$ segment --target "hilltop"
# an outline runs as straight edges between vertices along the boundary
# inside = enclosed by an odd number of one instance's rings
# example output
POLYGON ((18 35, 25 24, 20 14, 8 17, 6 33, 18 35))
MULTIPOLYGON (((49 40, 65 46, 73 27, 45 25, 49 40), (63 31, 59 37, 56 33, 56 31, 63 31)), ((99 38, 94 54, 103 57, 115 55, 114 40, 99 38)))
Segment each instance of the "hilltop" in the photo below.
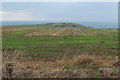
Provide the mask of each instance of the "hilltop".
POLYGON ((36 24, 22 25, 10 25, 13 27, 41 27, 54 28, 71 28, 74 29, 72 28, 83 29, 91 29, 93 27, 88 27, 80 24, 72 23, 47 23, 43 24, 36 24))
POLYGON ((88 27, 80 24, 72 23, 49 23, 45 24, 37 24, 41 26, 46 26, 59 28, 77 28, 86 29, 91 28, 93 27, 88 27))

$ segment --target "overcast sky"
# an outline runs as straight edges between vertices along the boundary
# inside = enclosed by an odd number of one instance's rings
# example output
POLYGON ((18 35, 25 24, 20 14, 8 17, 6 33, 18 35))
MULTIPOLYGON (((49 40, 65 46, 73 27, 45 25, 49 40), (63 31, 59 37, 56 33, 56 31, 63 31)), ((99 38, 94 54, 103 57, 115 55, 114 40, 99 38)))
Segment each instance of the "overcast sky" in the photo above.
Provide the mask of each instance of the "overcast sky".
POLYGON ((0 1, 7 2, 119 2, 119 0, 2 0, 0 1))
POLYGON ((48 20, 56 20, 60 21, 65 20, 67 21, 71 20, 75 21, 92 22, 117 22, 118 14, 118 3, 116 2, 70 2, 72 3, 68 2, 4 2, 2 7, 4 8, 1 11, 0 9, 0 14, 4 15, 2 16, 4 21, 31 21, 48 20))

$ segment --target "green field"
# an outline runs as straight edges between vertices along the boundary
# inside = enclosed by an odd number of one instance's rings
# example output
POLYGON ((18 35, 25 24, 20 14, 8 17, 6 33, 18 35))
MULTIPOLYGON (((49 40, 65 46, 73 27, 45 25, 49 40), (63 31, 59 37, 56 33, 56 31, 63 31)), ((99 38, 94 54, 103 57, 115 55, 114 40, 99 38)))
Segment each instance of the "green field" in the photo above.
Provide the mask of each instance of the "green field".
POLYGON ((65 33, 60 34, 60 36, 58 37, 52 37, 48 35, 51 34, 56 34, 62 32, 62 30, 57 28, 52 30, 53 29, 46 28, 30 29, 28 28, 27 30, 9 31, 4 31, 3 34, 3 49, 16 50, 23 50, 25 49, 31 52, 28 54, 33 56, 40 57, 48 57, 52 56, 63 55, 67 52, 64 50, 70 47, 70 51, 73 46, 73 51, 76 52, 76 50, 80 51, 76 54, 83 54, 83 52, 85 53, 101 55, 117 55, 118 42, 118 37, 117 30, 113 29, 114 30, 110 29, 89 29, 81 31, 80 29, 74 30, 65 29, 65 33), (35 32, 38 32, 35 34, 32 35, 34 36, 26 37, 25 34, 30 34, 35 32), (43 35, 42 37, 38 37, 41 35, 43 35), (35 35, 40 34, 37 36, 35 35), (72 33, 74 34, 71 34, 72 33))
MULTIPOLYGON (((37 27, 26 27, 20 26, 22 27, 13 26, 5 27, 4 25, 2 35, 2 42, 3 54, 8 55, 14 55, 15 51, 20 51, 25 53, 24 56, 20 57, 17 58, 21 59, 26 60, 30 58, 32 60, 33 58, 36 62, 36 60, 41 60, 41 58, 44 62, 44 60, 48 62, 56 62, 56 60, 62 60, 67 59, 70 61, 69 59, 72 59, 77 56, 84 55, 86 54, 91 56, 108 57, 112 57, 111 59, 113 62, 113 63, 110 63, 110 65, 114 63, 114 58, 115 57, 118 55, 118 30, 116 29, 102 29, 84 28, 76 28, 70 27, 72 28, 67 27, 63 28, 59 27, 57 28, 55 27, 53 28, 48 26, 48 27, 41 26, 37 27)), ((77 68, 81 66, 75 66, 67 64, 64 64, 64 69, 79 69, 77 68)), ((46 64, 47 68, 43 69, 43 67, 42 70, 47 70, 48 68, 48 66, 46 64)), ((49 25, 51 26, 51 24, 47 24, 49 25)), ((41 69, 41 68, 39 69, 40 71, 41 69)), ((55 23, 54 25, 56 26, 55 23)), ((103 65, 106 66, 108 65, 103 65)), ((20 54, 22 54, 21 52, 20 54)), ((52 25, 53 27, 53 24, 52 25)), ((58 27, 58 24, 57 25, 58 27)), ((104 59, 103 60, 104 62, 104 59)))

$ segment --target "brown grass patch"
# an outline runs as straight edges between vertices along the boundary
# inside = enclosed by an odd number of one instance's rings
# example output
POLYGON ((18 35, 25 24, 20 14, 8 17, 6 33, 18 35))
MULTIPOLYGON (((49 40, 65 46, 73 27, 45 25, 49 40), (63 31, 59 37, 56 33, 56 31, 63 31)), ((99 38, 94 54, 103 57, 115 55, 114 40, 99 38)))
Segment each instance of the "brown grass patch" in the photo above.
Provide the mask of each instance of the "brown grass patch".
MULTIPOLYGON (((113 77, 116 77, 117 74, 117 73, 115 71, 117 68, 113 66, 117 63, 118 59, 118 57, 106 56, 102 57, 104 56, 91 55, 85 54, 83 55, 76 56, 70 59, 65 58, 67 59, 58 60, 60 59, 50 62, 52 61, 45 61, 41 59, 35 59, 29 58, 21 60, 18 60, 13 57, 12 58, 14 59, 6 59, 5 60, 6 56, 2 56, 4 57, 3 60, 4 60, 3 65, 3 77, 5 77, 5 64, 9 62, 13 63, 14 67, 14 70, 13 77, 28 77, 43 78, 41 77, 46 78, 56 78, 60 77, 61 78, 66 78, 64 77, 68 78, 72 77, 81 78, 88 78, 92 77, 90 78, 96 77, 96 74, 101 74, 101 70, 102 72, 103 70, 104 76, 103 75, 99 75, 99 77, 111 77, 112 72, 116 73, 113 77), (103 68, 108 68, 107 70, 103 68), (100 69, 100 73, 99 71, 100 69), (109 72, 109 75, 108 74, 109 72)), ((21 57, 18 55, 20 54, 19 52, 17 57, 21 57)), ((16 53, 15 56, 17 55, 16 53)))

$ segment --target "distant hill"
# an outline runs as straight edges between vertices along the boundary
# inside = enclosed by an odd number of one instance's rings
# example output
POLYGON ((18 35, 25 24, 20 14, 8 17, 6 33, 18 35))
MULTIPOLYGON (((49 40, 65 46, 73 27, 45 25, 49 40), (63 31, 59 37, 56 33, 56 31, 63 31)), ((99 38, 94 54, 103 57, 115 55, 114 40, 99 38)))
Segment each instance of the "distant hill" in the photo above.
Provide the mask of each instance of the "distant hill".
POLYGON ((10 26, 17 27, 43 27, 56 28, 72 28, 85 29, 91 29, 93 27, 88 27, 80 24, 72 23, 47 23, 45 24, 36 24, 22 25, 12 25, 10 26))
POLYGON ((40 26, 46 26, 59 28, 79 28, 84 29, 93 28, 91 27, 87 27, 83 25, 74 23, 49 23, 45 24, 37 24, 40 26))

